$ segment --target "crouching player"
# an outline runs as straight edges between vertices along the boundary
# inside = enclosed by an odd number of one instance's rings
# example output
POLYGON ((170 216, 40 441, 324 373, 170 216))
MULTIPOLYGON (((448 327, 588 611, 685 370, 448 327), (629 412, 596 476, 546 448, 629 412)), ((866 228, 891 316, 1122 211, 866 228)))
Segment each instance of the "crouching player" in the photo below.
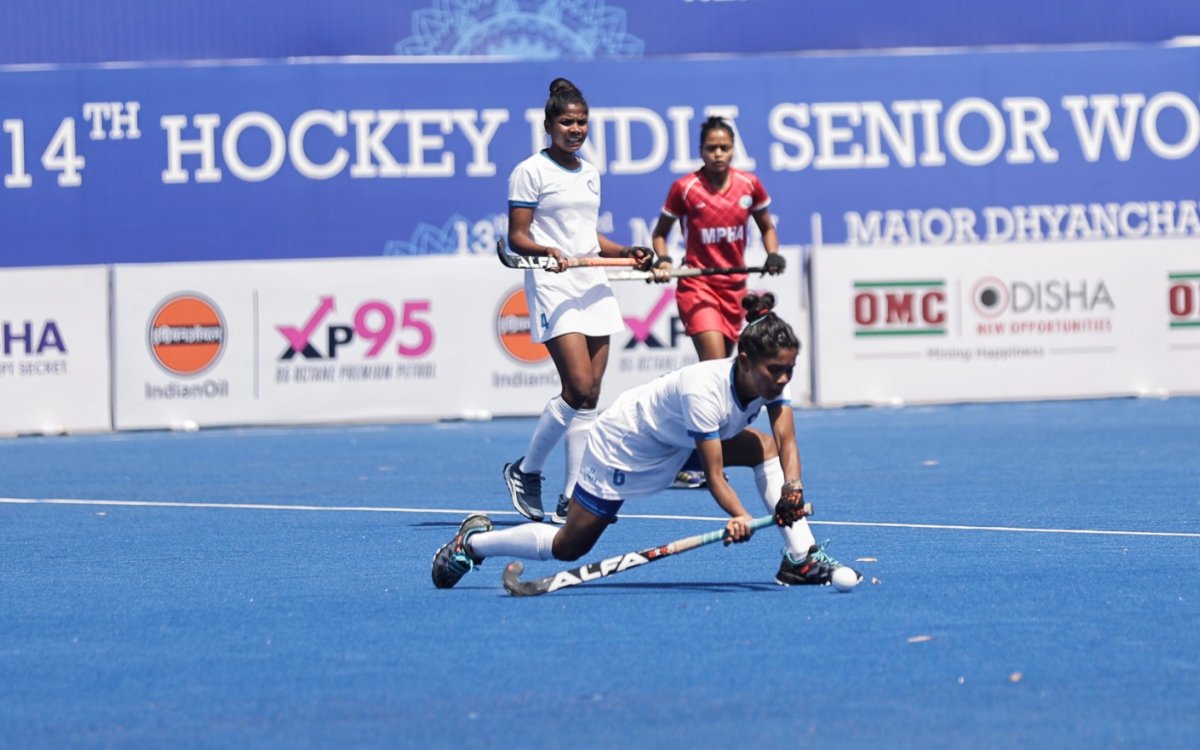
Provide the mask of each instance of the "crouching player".
POLYGON ((569 502, 566 523, 560 528, 533 522, 496 531, 485 514, 472 515, 463 521, 455 537, 436 552, 431 570, 435 586, 448 589, 488 557, 575 561, 589 552, 627 499, 653 494, 669 488, 686 462, 697 457, 716 503, 730 516, 725 532, 733 542, 750 539, 752 518, 725 477, 724 466, 752 466, 759 495, 768 510, 775 511, 786 546, 775 580, 781 584, 827 584, 839 564, 817 544, 803 513, 803 488, 789 387, 801 344, 790 326, 771 311, 775 303, 774 294, 748 294, 742 302, 748 321, 738 340, 738 351, 734 358, 697 362, 623 393, 599 417, 589 435, 579 476, 569 502), (773 435, 749 427, 765 405, 773 435))

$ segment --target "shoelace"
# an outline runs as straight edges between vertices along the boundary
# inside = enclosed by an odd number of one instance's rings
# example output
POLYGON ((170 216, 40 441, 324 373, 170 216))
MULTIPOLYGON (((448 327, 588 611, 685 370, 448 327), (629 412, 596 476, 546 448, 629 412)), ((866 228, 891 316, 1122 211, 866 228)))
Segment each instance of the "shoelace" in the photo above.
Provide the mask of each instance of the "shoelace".
MULTIPOLYGON (((811 554, 811 559, 813 562, 831 567, 842 567, 841 563, 828 555, 825 551, 825 547, 830 544, 830 540, 826 540, 817 546, 817 551, 811 554)), ((804 561, 809 556, 797 556, 785 549, 784 552, 787 558, 793 565, 797 565, 804 561)))
POLYGON ((831 542, 827 539, 818 546, 817 552, 813 554, 813 559, 820 563, 828 565, 831 567, 842 567, 842 563, 831 557, 825 552, 825 547, 831 542))
POLYGON ((452 554, 451 558, 459 567, 464 573, 472 571, 478 564, 467 550, 467 542, 471 535, 485 530, 481 528, 473 528, 466 531, 463 535, 461 540, 452 554), (462 570, 462 566, 465 566, 465 570, 462 570))
POLYGON ((465 550, 465 538, 450 551, 448 562, 449 566, 455 573, 464 574, 471 571, 474 567, 474 562, 465 550))
POLYGON ((533 493, 541 495, 541 483, 542 477, 541 473, 533 472, 527 473, 515 468, 514 473, 521 491, 533 493))

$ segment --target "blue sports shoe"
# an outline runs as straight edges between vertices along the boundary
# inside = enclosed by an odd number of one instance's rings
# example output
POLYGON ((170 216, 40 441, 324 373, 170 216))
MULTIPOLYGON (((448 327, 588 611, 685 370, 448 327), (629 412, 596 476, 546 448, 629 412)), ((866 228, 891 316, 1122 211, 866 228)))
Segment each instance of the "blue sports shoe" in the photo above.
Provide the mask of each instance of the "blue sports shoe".
POLYGON ((469 538, 475 533, 492 530, 493 526, 487 515, 476 514, 470 516, 462 522, 456 535, 451 541, 439 548, 433 559, 432 568, 432 578, 436 587, 442 589, 451 588, 466 574, 482 563, 484 558, 474 555, 470 550, 468 544, 469 538))

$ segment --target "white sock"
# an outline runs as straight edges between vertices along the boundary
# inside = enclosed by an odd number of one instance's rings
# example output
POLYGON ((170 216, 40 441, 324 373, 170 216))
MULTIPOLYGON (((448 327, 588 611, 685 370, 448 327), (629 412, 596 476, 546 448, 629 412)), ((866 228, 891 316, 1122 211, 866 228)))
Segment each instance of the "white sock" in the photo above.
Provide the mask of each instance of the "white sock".
POLYGON ((474 533, 469 537, 468 544, 471 552, 478 557, 512 557, 542 561, 552 559, 552 542, 559 529, 551 525, 533 522, 498 530, 474 533))
MULTIPOLYGON (((784 476, 780 461, 775 457, 754 468, 756 484, 767 510, 773 512, 780 498, 784 481, 784 476)), ((777 527, 784 539, 788 551, 799 558, 807 555, 809 548, 817 542, 806 520, 802 518, 787 527, 777 527)))
POLYGON ((551 452, 567 431, 577 412, 558 395, 549 401, 543 411, 536 426, 525 455, 519 468, 525 472, 540 472, 551 452))
POLYGON ((594 409, 587 410, 577 410, 573 419, 567 429, 564 440, 566 464, 566 475, 563 496, 569 498, 574 488, 580 468, 589 432, 598 415, 598 410, 594 409))

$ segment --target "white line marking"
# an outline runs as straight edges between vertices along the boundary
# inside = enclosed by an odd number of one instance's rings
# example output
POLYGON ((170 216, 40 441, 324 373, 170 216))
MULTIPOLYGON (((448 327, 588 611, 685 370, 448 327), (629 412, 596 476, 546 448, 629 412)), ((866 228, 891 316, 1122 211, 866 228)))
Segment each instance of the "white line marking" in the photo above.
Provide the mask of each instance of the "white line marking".
MULTIPOLYGON (((0 498, 0 504, 19 505, 41 504, 48 505, 124 507, 291 511, 310 512, 350 512, 464 515, 483 512, 490 516, 520 516, 516 511, 442 508, 404 508, 380 506, 334 506, 174 501, 137 501, 69 499, 0 498)), ((885 522, 820 521, 809 520, 810 525, 964 531, 1114 536, 1134 536, 1200 539, 1200 532, 1183 532, 1050 528, 885 522)), ((727 518, 712 516, 649 514, 622 514, 619 518, 626 519, 725 522, 727 518)))
MULTIPOLYGON (((246 503, 222 503, 179 501, 131 501, 109 500, 0 498, 0 504, 33 504, 162 508, 171 507, 210 509, 299 511, 314 512, 354 512, 467 514, 481 512, 476 509, 450 509, 424 508, 416 509, 373 506, 331 506, 246 503)), ((488 515, 519 515, 514 511, 489 511, 488 515)))

